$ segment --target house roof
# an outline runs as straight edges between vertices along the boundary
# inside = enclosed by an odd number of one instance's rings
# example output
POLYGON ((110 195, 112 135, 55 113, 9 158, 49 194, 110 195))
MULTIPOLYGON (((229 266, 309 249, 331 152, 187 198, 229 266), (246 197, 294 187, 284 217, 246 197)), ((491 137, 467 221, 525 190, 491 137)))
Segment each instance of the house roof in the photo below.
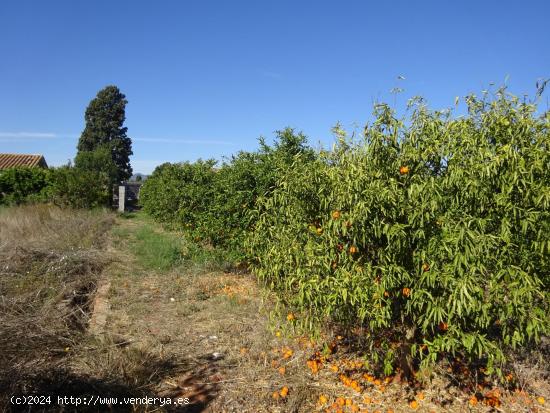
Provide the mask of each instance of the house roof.
POLYGON ((46 161, 42 155, 22 154, 10 154, 0 153, 0 169, 6 169, 16 167, 40 167, 47 168, 46 161))

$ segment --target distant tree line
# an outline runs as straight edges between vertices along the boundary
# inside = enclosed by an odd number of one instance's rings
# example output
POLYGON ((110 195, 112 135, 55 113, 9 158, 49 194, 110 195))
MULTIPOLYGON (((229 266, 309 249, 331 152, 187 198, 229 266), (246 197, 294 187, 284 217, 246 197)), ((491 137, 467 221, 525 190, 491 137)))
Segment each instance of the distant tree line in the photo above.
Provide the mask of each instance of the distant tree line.
POLYGON ((132 153, 132 141, 127 135, 127 128, 123 126, 125 119, 126 98, 117 87, 110 85, 99 91, 96 97, 92 99, 85 112, 85 127, 78 143, 74 166, 68 165, 58 168, 45 169, 21 167, 8 169, 0 173, 0 204, 18 204, 26 202, 51 202, 61 205, 69 205, 75 207, 84 207, 105 206, 110 204, 113 185, 133 176, 129 158, 132 153))

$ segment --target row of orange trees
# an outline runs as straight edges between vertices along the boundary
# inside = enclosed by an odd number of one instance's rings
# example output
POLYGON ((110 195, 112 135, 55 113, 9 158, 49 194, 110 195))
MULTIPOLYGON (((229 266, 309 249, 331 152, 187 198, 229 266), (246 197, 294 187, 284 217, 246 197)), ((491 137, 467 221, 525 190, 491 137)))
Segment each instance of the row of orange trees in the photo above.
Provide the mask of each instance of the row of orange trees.
POLYGON ((274 144, 270 146, 260 138, 260 149, 255 152, 239 152, 218 167, 213 160, 160 165, 146 181, 140 192, 140 202, 146 212, 159 221, 188 233, 191 239, 208 243, 225 251, 227 258, 234 262, 244 262, 248 256, 245 249, 245 241, 253 229, 257 215, 257 203, 260 198, 269 196, 286 170, 292 167, 297 156, 309 163, 315 159, 315 153, 307 144, 307 137, 289 128, 278 132, 274 144))
POLYGON ((213 162, 160 166, 142 188, 144 209, 159 219, 189 230, 193 237, 221 246, 249 264, 256 275, 276 292, 287 305, 297 311, 304 326, 313 328, 329 321, 346 326, 363 326, 371 346, 369 354, 388 374, 397 366, 407 371, 417 361, 430 365, 442 355, 451 353, 486 362, 488 372, 499 371, 507 350, 531 344, 549 333, 550 239, 550 113, 538 113, 536 104, 522 101, 500 89, 491 97, 466 97, 468 113, 457 117, 449 111, 429 111, 420 99, 411 100, 407 118, 398 118, 388 105, 376 105, 373 122, 366 126, 361 139, 348 139, 344 131, 336 127, 337 143, 331 151, 311 151, 303 136, 286 129, 272 148, 264 144, 257 153, 241 153, 216 170, 213 162))

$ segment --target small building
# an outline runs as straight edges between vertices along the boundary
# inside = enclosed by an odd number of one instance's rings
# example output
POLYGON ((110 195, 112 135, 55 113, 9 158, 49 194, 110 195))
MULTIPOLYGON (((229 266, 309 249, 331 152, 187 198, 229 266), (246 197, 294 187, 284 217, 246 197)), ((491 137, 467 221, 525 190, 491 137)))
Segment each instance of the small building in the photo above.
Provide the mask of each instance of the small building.
POLYGON ((49 168, 43 156, 38 154, 14 154, 0 153, 0 170, 18 167, 30 167, 49 168))

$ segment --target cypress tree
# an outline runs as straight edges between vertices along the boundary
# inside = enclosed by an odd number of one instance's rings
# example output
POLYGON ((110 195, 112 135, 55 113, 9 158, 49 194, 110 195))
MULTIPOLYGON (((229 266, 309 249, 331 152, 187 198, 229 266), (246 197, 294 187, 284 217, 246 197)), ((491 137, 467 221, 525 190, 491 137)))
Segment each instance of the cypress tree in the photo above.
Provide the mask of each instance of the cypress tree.
MULTIPOLYGON (((119 182, 129 179, 132 173, 129 157, 133 154, 131 140, 127 135, 127 128, 123 126, 125 119, 125 109, 127 102, 126 98, 116 86, 110 85, 99 91, 97 95, 88 106, 85 113, 85 128, 80 137, 77 148, 78 153, 74 164, 79 168, 79 159, 89 158, 89 152, 104 151, 106 147, 116 168, 115 179, 119 182)), ((111 165, 105 165, 106 169, 111 169, 111 165)))

